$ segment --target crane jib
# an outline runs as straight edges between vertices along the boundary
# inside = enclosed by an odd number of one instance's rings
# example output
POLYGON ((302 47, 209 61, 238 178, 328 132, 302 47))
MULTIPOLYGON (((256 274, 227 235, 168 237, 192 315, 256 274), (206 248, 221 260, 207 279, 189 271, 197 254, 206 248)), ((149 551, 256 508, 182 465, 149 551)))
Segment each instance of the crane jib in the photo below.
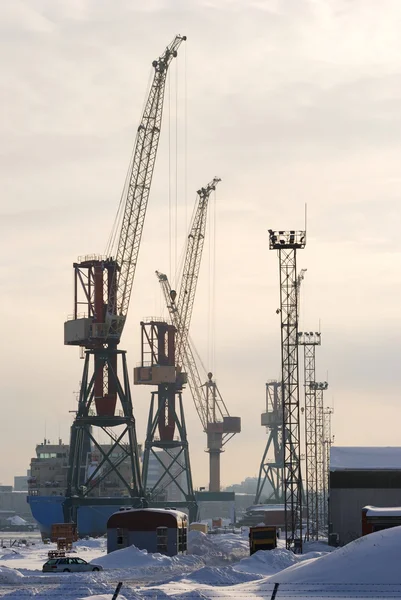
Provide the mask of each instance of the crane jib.
POLYGON ((114 274, 112 283, 110 287, 106 315, 107 338, 112 339, 119 342, 126 319, 136 267, 150 189, 159 142, 161 128, 165 87, 168 68, 171 62, 177 55, 177 51, 181 43, 186 40, 186 36, 177 35, 161 56, 152 63, 155 70, 152 83, 138 130, 135 144, 133 158, 126 181, 124 206, 120 232, 118 240, 114 274))

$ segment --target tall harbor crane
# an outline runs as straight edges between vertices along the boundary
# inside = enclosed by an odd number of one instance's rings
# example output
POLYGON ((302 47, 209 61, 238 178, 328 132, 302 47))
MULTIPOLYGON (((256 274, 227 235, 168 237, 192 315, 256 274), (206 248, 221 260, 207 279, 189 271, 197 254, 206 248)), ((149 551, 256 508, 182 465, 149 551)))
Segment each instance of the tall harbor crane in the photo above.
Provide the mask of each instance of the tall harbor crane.
POLYGON ((79 346, 85 349, 85 361, 76 416, 72 425, 66 496, 63 513, 66 520, 77 520, 78 508, 93 505, 97 514, 125 504, 131 505, 143 495, 137 443, 125 351, 117 350, 126 320, 132 289, 161 129, 164 97, 168 69, 185 37, 177 35, 159 58, 153 61, 154 75, 135 140, 134 150, 125 182, 115 226, 106 256, 86 256, 74 264, 74 315, 65 323, 64 332, 65 344, 79 346), (93 432, 95 427, 104 434, 109 442, 100 445, 93 432), (121 403, 121 410, 116 410, 117 400, 121 403), (87 454, 91 455, 89 469, 87 454), (111 254, 116 247, 115 259, 111 254))
POLYGON ((225 443, 240 431, 240 418, 230 416, 212 374, 208 372, 208 380, 203 385, 201 380, 189 338, 189 331, 204 243, 208 202, 211 193, 221 179, 215 178, 206 186, 197 191, 197 204, 187 241, 184 267, 178 297, 176 291, 172 290, 166 275, 155 271, 161 285, 171 320, 177 331, 176 363, 183 367, 187 374, 188 382, 197 412, 203 428, 207 435, 207 450, 209 454, 209 492, 220 492, 220 454, 225 443))

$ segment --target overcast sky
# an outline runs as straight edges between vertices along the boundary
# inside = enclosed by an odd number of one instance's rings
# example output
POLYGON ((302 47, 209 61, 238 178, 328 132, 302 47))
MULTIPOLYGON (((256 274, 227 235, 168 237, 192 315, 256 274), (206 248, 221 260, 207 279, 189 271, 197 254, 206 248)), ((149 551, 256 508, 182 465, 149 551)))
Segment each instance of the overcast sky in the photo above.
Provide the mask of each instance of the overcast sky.
MULTIPOLYGON (((215 196, 216 232, 216 358, 213 368, 230 413, 242 417, 243 432, 228 444, 222 459, 222 481, 226 485, 257 474, 267 435, 259 419, 265 405, 265 381, 280 376, 278 258, 268 247, 268 228, 303 228, 305 202, 308 206, 308 242, 297 263, 308 270, 302 287, 301 330, 316 330, 321 322, 322 344, 317 353, 317 379, 330 381, 325 404, 334 405, 333 430, 338 445, 398 445, 400 441, 400 326, 401 262, 400 246, 401 42, 401 3, 397 0, 107 0, 1 0, 0 7, 1 170, 0 277, 2 315, 0 481, 5 484, 26 471, 37 443, 44 437, 67 440, 82 368, 77 349, 63 346, 63 322, 73 310, 72 263, 79 255, 104 252, 119 200, 151 72, 151 64, 178 32, 189 36, 171 70, 161 140, 128 319, 121 347, 127 349, 130 370, 139 362, 139 321, 145 316, 166 314, 154 270, 170 271, 170 246, 180 252, 197 189, 217 175, 222 179, 215 196), (169 238, 169 190, 173 205, 177 197, 177 234, 169 238)), ((188 392, 184 397, 195 486, 208 484, 207 443, 188 392)), ((205 361, 208 357, 208 241, 193 317, 192 336, 205 361)), ((138 438, 143 442, 150 396, 148 388, 133 388, 138 438)))

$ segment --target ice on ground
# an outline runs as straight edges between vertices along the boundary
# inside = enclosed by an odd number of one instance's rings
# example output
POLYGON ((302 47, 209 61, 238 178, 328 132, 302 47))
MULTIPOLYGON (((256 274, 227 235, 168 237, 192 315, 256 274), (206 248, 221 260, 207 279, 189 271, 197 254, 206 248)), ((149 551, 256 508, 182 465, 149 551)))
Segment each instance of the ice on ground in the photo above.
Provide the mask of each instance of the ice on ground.
POLYGON ((203 567, 182 578, 175 578, 170 581, 179 581, 182 583, 195 583, 214 586, 222 586, 235 585, 260 579, 262 575, 238 571, 231 566, 221 567, 209 567, 203 567))
POLYGON ((23 575, 17 570, 9 568, 4 566, 0 566, 0 584, 9 584, 22 583, 23 575))
POLYGON ((309 560, 304 560, 284 570, 274 577, 274 581, 278 583, 312 583, 355 584, 359 583, 372 584, 401 584, 400 556, 401 552, 401 527, 396 527, 367 535, 352 542, 343 547, 325 555, 309 560))
MULTIPOLYGON (((113 594, 102 594, 100 595, 92 595, 81 598, 78 600, 112 600, 113 596, 113 594)), ((120 594, 119 593, 118 600, 126 600, 126 597, 120 594)))
POLYGON ((296 555, 292 552, 283 548, 278 548, 268 551, 259 550, 251 556, 243 559, 233 567, 237 571, 247 573, 260 574, 265 576, 272 575, 295 564, 298 560, 296 555))

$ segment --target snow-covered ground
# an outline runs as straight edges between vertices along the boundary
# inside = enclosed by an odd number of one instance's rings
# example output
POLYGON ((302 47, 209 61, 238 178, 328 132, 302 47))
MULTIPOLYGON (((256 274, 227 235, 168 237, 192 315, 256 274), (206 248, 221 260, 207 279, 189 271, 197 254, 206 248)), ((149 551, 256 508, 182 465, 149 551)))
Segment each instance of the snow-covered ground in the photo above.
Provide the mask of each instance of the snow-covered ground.
POLYGON ((362 538, 332 552, 325 543, 311 543, 305 546, 305 554, 297 556, 286 550, 282 543, 276 550, 249 555, 247 533, 237 534, 206 535, 200 532, 189 532, 189 551, 186 556, 168 557, 156 554, 149 554, 134 547, 128 548, 106 555, 106 539, 81 541, 75 545, 75 555, 102 565, 103 572, 43 574, 41 569, 51 545, 45 545, 40 542, 25 547, 0 549, 0 598, 25 598, 71 600, 110 600, 119 581, 123 582, 119 600, 138 600, 144 598, 157 600, 250 599, 270 599, 276 587, 276 600, 294 598, 401 598, 401 526, 362 538))

